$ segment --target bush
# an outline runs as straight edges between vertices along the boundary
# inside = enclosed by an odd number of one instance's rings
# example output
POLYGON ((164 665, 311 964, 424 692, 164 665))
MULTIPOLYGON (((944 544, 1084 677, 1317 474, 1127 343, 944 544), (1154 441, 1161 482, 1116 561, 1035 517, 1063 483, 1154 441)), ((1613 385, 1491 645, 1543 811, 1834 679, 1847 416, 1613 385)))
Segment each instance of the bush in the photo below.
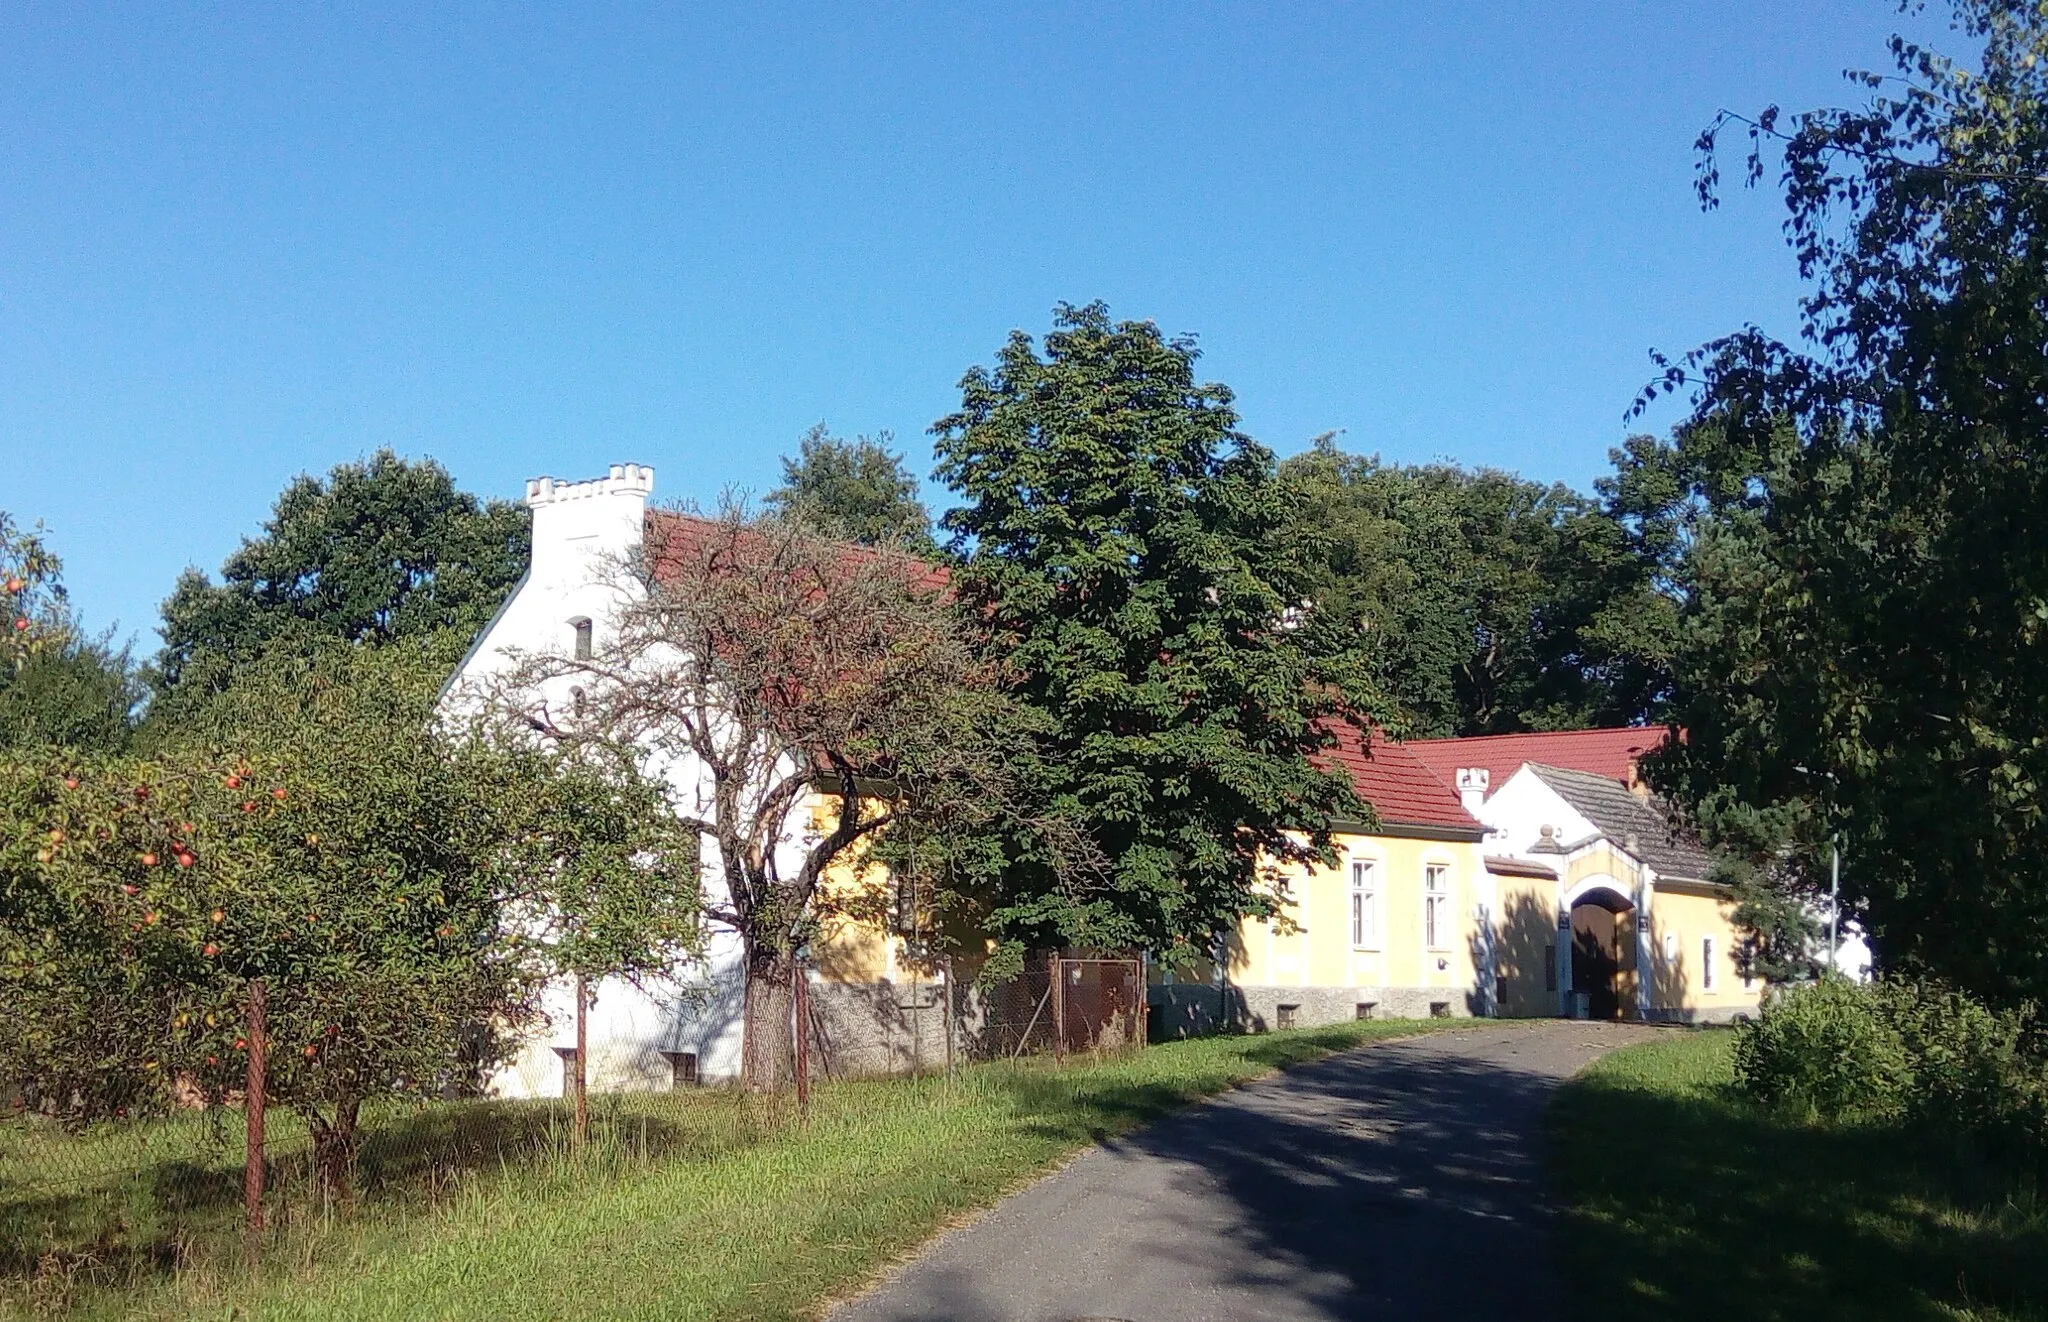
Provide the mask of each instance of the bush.
POLYGON ((1751 1096, 1768 1105, 1794 1109, 1826 1119, 1893 1117, 1901 1112, 1912 1079, 1904 1040, 1867 989, 1839 978, 1828 978, 1777 994, 1766 1003, 1757 1019, 1741 1027, 1734 1050, 1738 1083, 1751 1096))
POLYGON ((1970 1137, 1996 1146, 2048 1151, 2048 1069, 2028 1048, 2032 1009, 1995 1011, 1966 994, 1934 984, 1890 980, 1865 986, 1831 978, 1778 994, 1766 1003, 1758 1019, 1742 1028, 1735 1049, 1738 1083, 1755 1100, 1827 1119, 1899 1119, 1922 1129, 1970 1137))
POLYGON ((1927 1127, 1951 1129, 1989 1137, 2014 1137, 2013 1130, 2027 1130, 2026 1116, 2040 1071, 2022 1049, 2030 1011, 1996 1012, 1963 993, 1935 985, 1896 982, 1877 985, 1870 993, 1901 1039, 1913 1074, 1904 1109, 1908 1119, 1927 1127))

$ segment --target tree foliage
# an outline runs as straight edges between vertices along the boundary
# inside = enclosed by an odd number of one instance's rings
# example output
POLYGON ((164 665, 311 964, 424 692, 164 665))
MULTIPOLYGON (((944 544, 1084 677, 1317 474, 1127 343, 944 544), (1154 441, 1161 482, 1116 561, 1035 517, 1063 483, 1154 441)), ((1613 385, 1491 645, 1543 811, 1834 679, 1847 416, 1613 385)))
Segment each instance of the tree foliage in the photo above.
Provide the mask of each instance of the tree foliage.
POLYGON ((410 462, 387 450, 362 461, 337 466, 324 479, 301 475, 282 492, 264 529, 227 559, 218 584, 196 569, 186 571, 164 605, 163 644, 153 675, 159 713, 172 717, 226 687, 237 666, 281 641, 303 646, 326 638, 379 644, 393 640, 451 633, 450 661, 487 622, 526 567, 530 517, 520 505, 484 501, 456 489, 447 471, 432 460, 410 462))
POLYGON ((860 856, 893 836, 964 868, 1013 807, 1006 761, 1018 717, 1003 696, 999 669, 975 649, 935 568, 890 547, 862 548, 823 534, 801 517, 757 517, 736 503, 708 519, 674 511, 651 518, 642 554, 614 568, 622 606, 587 658, 554 654, 528 656, 481 695, 489 707, 518 712, 530 727, 567 746, 619 749, 680 780, 680 822, 715 849, 716 883, 707 896, 707 916, 740 934, 744 947, 747 1011, 743 1069, 751 1087, 779 1088, 791 1063, 790 1011, 797 955, 836 916, 876 917, 885 876, 865 875, 860 885, 826 885, 830 872, 861 873, 860 856))
POLYGON ((1630 529, 1605 503, 1556 484, 1547 486, 1494 470, 1467 471, 1444 463, 1410 468, 1343 453, 1327 435, 1280 467, 1292 495, 1289 535, 1310 551, 1316 600, 1324 610, 1355 626, 1403 730, 1419 738, 1640 722, 1656 708, 1675 609, 1630 529))
MULTIPOLYGON (((1800 348, 1745 329, 1669 366, 1660 388, 1692 390, 1696 413, 1669 448, 1642 458, 1641 478, 1660 485, 1682 518, 1686 595, 1673 713, 1689 737, 1653 774, 1708 816, 1755 824, 1774 813, 1807 869, 1817 868, 1831 836, 1845 840, 1844 895, 1864 917, 1882 966, 1938 975, 2003 1004, 2048 993, 2048 832, 2039 797, 2048 772, 2048 505, 2048 255, 2048 22, 2032 3, 1958 0, 1955 24, 1984 54, 1974 70, 1895 38, 1896 76, 1860 75, 1865 104, 1783 117, 1773 108, 1750 120, 1749 180, 1761 180, 1769 153, 1780 151, 1790 244, 1810 285, 1800 348)), ((1702 198, 1715 199, 1717 138, 1736 120, 1725 116, 1702 136, 1702 198)))
POLYGON ((5 511, 0 511, 0 628, 0 748, 42 744, 113 750, 127 743, 143 693, 126 649, 82 634, 70 610, 59 560, 36 532, 19 529, 5 511))
MULTIPOLYGON (((264 980, 269 1006, 272 1098, 305 1114, 327 1179, 344 1183, 362 1103, 375 1096, 432 1095, 473 1082, 500 1042, 532 1020, 535 990, 562 967, 558 942, 531 917, 573 904, 606 914, 599 927, 620 927, 618 895, 606 895, 597 868, 640 893, 684 896, 681 917, 694 912, 694 853, 662 852, 672 830, 658 795, 615 776, 576 779, 527 749, 433 728, 436 664, 422 644, 370 649, 333 643, 310 652, 281 648, 244 665, 234 682, 149 759, 46 751, 0 763, 0 968, 11 1012, 0 1025, 0 1073, 43 1111, 75 1118, 166 1106, 181 1092, 218 1100, 239 1084, 248 1042, 243 1011, 251 981, 264 980)), ((671 902, 654 914, 663 926, 679 915, 671 902)))
POLYGON ((1084 823, 1107 866, 1088 886, 1073 887, 1026 848, 1010 860, 992 919, 1006 935, 1030 943, 1206 950, 1216 932, 1266 905, 1262 867, 1330 854, 1330 822, 1369 817, 1344 778, 1314 765, 1336 722, 1368 722, 1379 704, 1348 623, 1310 605, 1311 569, 1288 534, 1288 494, 1269 452, 1239 432, 1229 389, 1195 378, 1196 347, 1145 322, 1115 322, 1101 304, 1059 308, 1042 353, 1027 334, 1013 333, 991 368, 976 367, 963 378, 961 408, 935 424, 940 476, 962 501, 942 518, 960 566, 954 585, 990 649, 1016 667, 1020 697, 1039 713, 1046 731, 1013 757, 1047 804, 1084 823))
POLYGON ((768 508, 783 515, 801 517, 828 535, 867 545, 894 543, 925 553, 932 548, 930 515, 920 499, 918 479, 906 469, 902 456, 889 448, 892 437, 887 431, 875 438, 860 436, 850 440, 831 436, 821 422, 800 438, 798 456, 782 459, 783 485, 767 495, 768 508))

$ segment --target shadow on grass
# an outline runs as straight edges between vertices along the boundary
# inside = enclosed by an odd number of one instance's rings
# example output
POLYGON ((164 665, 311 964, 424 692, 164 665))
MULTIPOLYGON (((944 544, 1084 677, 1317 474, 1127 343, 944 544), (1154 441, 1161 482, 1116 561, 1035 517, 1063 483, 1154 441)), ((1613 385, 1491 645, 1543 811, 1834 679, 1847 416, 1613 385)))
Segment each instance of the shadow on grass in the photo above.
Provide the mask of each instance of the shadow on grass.
MULTIPOLYGON (((439 1196, 509 1171, 561 1170, 576 1175, 676 1159, 701 1159, 756 1142, 777 1127, 775 1116, 736 1093, 705 1090, 686 1094, 644 1094, 594 1099, 591 1144, 580 1158, 570 1152, 568 1107, 558 1102, 463 1102, 390 1109, 366 1119, 355 1170, 355 1197, 366 1207, 432 1205, 439 1196)), ((48 1135, 38 1142, 50 1168, 43 1179, 34 1159, 16 1158, 14 1182, 0 1181, 0 1293, 57 1274, 76 1284, 118 1287, 172 1272, 194 1259, 233 1254, 242 1235, 243 1158, 239 1142, 190 1143, 193 1152, 134 1165, 79 1171, 77 1151, 48 1135)), ((288 1140, 273 1148, 268 1171, 270 1219, 283 1227, 321 1210, 309 1154, 303 1143, 288 1140)), ((204 1126, 204 1117, 166 1123, 204 1126)))
POLYGON ((1564 1251, 1571 1315, 1680 1320, 1868 1318, 2048 1318, 2048 1225, 2032 1178, 1943 1144, 1880 1127, 1834 1128, 1794 1124, 1757 1111, 1719 1077, 1728 1044, 1719 1033, 1652 1047, 1670 1062, 1688 1053, 1703 1067, 1689 1083, 1632 1068, 1620 1055, 1563 1090, 1550 1116, 1551 1161, 1568 1208, 1564 1251))

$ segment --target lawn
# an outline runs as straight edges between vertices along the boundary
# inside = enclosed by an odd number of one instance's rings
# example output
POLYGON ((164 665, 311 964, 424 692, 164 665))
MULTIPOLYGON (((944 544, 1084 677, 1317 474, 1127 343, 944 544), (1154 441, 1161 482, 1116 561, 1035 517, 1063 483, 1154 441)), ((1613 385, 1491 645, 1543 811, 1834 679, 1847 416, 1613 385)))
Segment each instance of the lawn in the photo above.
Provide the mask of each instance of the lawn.
POLYGON ((1560 1238, 1573 1317, 1760 1322, 1847 1318, 1976 1320, 2048 1318, 2048 1212, 2032 1174, 2005 1169, 1945 1142, 1914 1138, 1887 1128, 1798 1124, 1762 1114, 1733 1093, 1732 1033, 1709 1031, 1679 1034, 1608 1056, 1567 1085, 1551 1111, 1551 1161, 1569 1216, 1560 1238))
POLYGON ((232 1155, 192 1120, 86 1139, 0 1131, 0 1309, 105 1317, 317 1319, 761 1319, 807 1317, 954 1218, 983 1207, 1087 1145, 1262 1074, 1369 1041, 1449 1026, 1444 1022, 1390 1021, 1176 1043, 1101 1062, 975 1065, 958 1077, 845 1082, 818 1088, 810 1122, 800 1128, 772 1104, 721 1089, 604 1099, 595 1153, 575 1159, 562 1152, 560 1110, 545 1104, 468 1103, 382 1116, 364 1150, 364 1198, 346 1214, 324 1212, 298 1196, 275 1232, 259 1279, 238 1264, 232 1155), (26 1179, 55 1170, 67 1176, 61 1187, 26 1179))

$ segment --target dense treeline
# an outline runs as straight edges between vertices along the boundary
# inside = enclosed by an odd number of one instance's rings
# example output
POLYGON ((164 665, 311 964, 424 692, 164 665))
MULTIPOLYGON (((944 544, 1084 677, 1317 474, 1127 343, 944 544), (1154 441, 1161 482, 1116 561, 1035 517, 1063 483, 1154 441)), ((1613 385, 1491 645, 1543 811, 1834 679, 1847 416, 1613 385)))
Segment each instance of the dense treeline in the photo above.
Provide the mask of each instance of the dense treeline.
MULTIPOLYGON (((2048 243, 2048 19, 2026 4, 1961 0, 1957 27, 1984 53, 1977 69, 1898 43, 1899 83, 1876 79, 1863 107, 1717 123, 1703 138, 1702 198, 1715 195, 1714 140, 1731 122, 1750 124, 1752 182, 1780 150, 1794 253, 1811 282, 1804 349, 1745 330, 1672 365, 1661 387, 1691 393, 1693 414, 1667 438, 1631 437, 1590 494, 1496 472, 1347 455, 1327 436, 1285 462, 1239 431, 1227 388, 1196 380, 1194 344, 1094 307, 1064 309, 1042 348, 1021 333, 962 381, 962 408, 936 427, 942 481, 956 502, 934 529, 915 476, 886 440, 806 434, 767 507, 840 536, 949 557, 1042 725, 1036 770, 1049 803, 1087 818, 1116 878, 1086 902, 1032 874, 1028 853, 994 853, 993 911, 1031 940, 1128 940, 1169 948, 1258 905, 1242 858, 1201 839, 1265 840, 1308 827, 1344 798, 1306 770, 1330 714, 1416 737, 1658 721, 1685 730, 1651 775, 1733 862, 1778 972, 1808 965, 1806 912, 1840 845, 1846 913, 1862 921, 1887 969, 1943 978, 1998 1005, 2048 995, 2048 533, 2038 513, 2048 506, 2048 243), (1171 795, 1181 833, 1133 829, 1171 795), (1279 697, 1297 679, 1315 695, 1279 697)), ((170 599, 138 736, 138 674, 124 653, 74 628, 49 551, 12 525, 1 528, 11 615, 0 666, 0 742, 118 749, 203 707, 254 657, 324 639, 373 644, 414 638, 452 661, 517 578, 527 548, 524 512, 459 493, 440 468, 385 455, 295 483, 217 581, 190 572, 170 599)))

